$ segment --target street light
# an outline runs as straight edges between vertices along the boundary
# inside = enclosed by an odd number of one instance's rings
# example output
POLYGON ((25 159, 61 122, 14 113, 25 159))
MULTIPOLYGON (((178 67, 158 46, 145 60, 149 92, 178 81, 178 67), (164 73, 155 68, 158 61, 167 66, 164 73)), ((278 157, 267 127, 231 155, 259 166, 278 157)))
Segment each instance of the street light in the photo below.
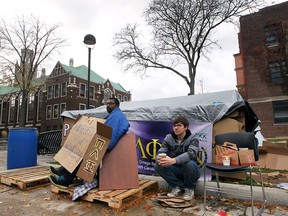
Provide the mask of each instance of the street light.
POLYGON ((88 75, 87 86, 88 84, 87 91, 87 102, 86 109, 89 109, 90 105, 90 65, 91 53, 91 49, 93 49, 95 44, 96 44, 96 38, 91 34, 87 34, 84 38, 84 43, 88 48, 88 75))

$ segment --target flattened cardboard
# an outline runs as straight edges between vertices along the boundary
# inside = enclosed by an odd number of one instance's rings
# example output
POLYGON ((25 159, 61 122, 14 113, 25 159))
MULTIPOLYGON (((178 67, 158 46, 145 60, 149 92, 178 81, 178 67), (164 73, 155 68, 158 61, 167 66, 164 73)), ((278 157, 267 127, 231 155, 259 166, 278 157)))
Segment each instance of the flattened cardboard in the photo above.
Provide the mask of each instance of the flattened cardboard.
POLYGON ((75 123, 75 119, 67 118, 68 117, 64 118, 62 130, 62 138, 61 147, 63 146, 72 128, 75 123))
POLYGON ((63 146, 55 156, 54 159, 57 161, 70 172, 72 173, 82 160, 87 149, 89 145, 93 140, 96 135, 97 131, 96 127, 97 123, 101 124, 98 118, 92 117, 81 116, 73 126, 63 146))
POLYGON ((136 149, 136 139, 135 134, 128 133, 121 138, 118 143, 111 152, 106 152, 105 157, 104 155, 102 166, 99 170, 99 190, 117 190, 126 189, 139 188, 138 169, 138 163, 136 149))
POLYGON ((84 156, 76 175, 77 176, 89 182, 93 180, 94 176, 96 173, 99 166, 106 151, 110 142, 112 134, 112 128, 103 124, 99 122, 97 122, 97 133, 93 140, 90 144, 84 156))
MULTIPOLYGON (((78 119, 74 119, 66 117, 65 117, 63 121, 62 134, 62 138, 61 147, 63 146, 73 126, 78 119)), ((105 119, 101 119, 97 118, 97 121, 103 123, 105 122, 105 119)))
POLYGON ((278 148, 268 147, 264 147, 265 151, 260 151, 259 160, 257 163, 261 168, 268 168, 278 170, 288 170, 287 158, 288 156, 288 149, 284 148, 278 148))

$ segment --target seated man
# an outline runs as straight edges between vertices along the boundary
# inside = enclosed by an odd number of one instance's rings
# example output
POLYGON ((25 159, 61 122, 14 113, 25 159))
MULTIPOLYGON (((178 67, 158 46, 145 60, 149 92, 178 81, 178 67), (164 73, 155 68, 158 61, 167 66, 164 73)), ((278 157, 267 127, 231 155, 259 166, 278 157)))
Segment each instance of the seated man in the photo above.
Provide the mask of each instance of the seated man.
MULTIPOLYGON (((104 124, 110 126, 112 129, 112 137, 108 147, 107 151, 111 151, 116 145, 120 139, 128 130, 130 126, 129 122, 125 116, 119 108, 120 104, 119 100, 116 98, 109 98, 106 103, 107 106, 106 109, 109 115, 104 118, 106 119, 104 124)), ((50 181, 56 186, 63 188, 67 188, 73 181, 76 176, 77 171, 79 166, 71 173, 62 166, 58 169, 53 168, 55 167, 50 167, 51 173, 49 177, 50 181)), ((90 183, 84 181, 84 184, 79 186, 78 191, 76 186, 72 200, 76 199, 80 196, 82 196, 90 190, 98 185, 98 181, 96 176, 93 181, 90 183), (81 190, 81 194, 77 193, 81 190)))
POLYGON ((188 128, 189 126, 189 121, 184 117, 180 116, 173 119, 173 132, 167 135, 164 140, 161 147, 157 153, 155 166, 155 170, 168 184, 172 188, 171 192, 166 195, 169 197, 175 197, 180 195, 183 189, 186 190, 184 194, 183 199, 188 200, 192 200, 194 197, 194 191, 196 183, 200 176, 199 168, 196 161, 197 155, 198 154, 199 140, 193 137, 193 136, 188 128))

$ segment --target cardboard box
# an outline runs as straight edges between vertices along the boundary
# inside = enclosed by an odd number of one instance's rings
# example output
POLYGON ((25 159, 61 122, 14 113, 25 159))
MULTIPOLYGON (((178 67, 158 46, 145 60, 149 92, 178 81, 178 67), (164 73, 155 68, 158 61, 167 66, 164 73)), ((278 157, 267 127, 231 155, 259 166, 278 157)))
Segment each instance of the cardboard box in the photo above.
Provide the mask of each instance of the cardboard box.
POLYGON ((75 119, 67 118, 68 117, 64 118, 62 130, 62 138, 61 147, 63 146, 73 126, 75 122, 75 119))
POLYGON ((268 168, 276 170, 288 170, 288 165, 287 161, 288 153, 288 149, 283 148, 263 147, 260 150, 259 161, 257 161, 257 164, 262 168, 268 168))
POLYGON ((243 123, 240 122, 234 119, 230 118, 223 118, 223 119, 213 125, 213 141, 211 142, 215 143, 215 136, 219 134, 235 132, 239 132, 244 131, 245 128, 243 123))
POLYGON ((236 149, 229 146, 230 143, 225 142, 223 145, 224 146, 216 145, 215 149, 216 157, 216 161, 215 163, 219 165, 223 165, 223 156, 229 156, 230 158, 230 166, 239 166, 238 151, 236 145, 236 149))
MULTIPOLYGON (((63 120, 62 134, 62 138, 61 147, 63 146, 73 126, 77 120, 78 119, 74 119, 66 117, 63 120)), ((104 119, 100 119, 98 118, 97 120, 102 123, 104 124, 105 120, 104 119)))
POLYGON ((57 161, 70 172, 72 173, 81 162, 80 167, 76 175, 81 178, 89 182, 93 178, 98 167, 107 148, 111 138, 112 134, 112 128, 101 123, 102 120, 94 117, 81 116, 76 122, 73 126, 63 145, 63 146, 55 156, 54 159, 57 161))
POLYGON ((239 149, 238 153, 240 164, 241 165, 245 166, 248 165, 256 165, 254 154, 254 150, 244 149, 239 149))
POLYGON ((91 182, 100 164, 109 144, 111 139, 112 133, 112 128, 109 127, 103 124, 104 123, 97 122, 97 133, 93 140, 92 141, 84 155, 83 159, 76 175, 77 176, 89 182, 91 182))

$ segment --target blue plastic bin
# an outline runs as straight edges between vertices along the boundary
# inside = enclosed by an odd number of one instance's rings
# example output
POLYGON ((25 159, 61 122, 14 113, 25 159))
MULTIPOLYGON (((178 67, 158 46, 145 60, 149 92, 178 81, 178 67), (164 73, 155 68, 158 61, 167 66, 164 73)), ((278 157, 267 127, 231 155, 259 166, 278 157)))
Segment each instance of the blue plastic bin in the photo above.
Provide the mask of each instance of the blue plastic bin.
POLYGON ((37 143, 38 133, 36 128, 13 128, 9 130, 8 140, 7 163, 7 169, 12 169, 28 167, 37 165, 37 143))

